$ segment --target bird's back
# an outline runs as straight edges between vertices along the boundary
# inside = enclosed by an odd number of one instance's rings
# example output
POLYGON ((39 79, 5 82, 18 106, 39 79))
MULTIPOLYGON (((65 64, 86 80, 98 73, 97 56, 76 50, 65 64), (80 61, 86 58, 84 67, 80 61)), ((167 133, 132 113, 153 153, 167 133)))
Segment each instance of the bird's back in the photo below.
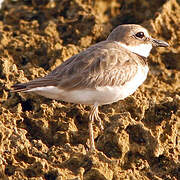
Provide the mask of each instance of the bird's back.
POLYGON ((139 56, 127 50, 119 45, 113 41, 103 41, 90 47, 84 51, 71 57, 55 69, 45 77, 36 79, 28 82, 27 83, 17 84, 13 86, 14 91, 29 91, 33 89, 33 88, 49 86, 56 86, 60 88, 68 90, 72 89, 93 88, 104 86, 120 86, 124 84, 128 81, 134 76, 137 71, 139 65, 145 66, 143 59, 139 56))

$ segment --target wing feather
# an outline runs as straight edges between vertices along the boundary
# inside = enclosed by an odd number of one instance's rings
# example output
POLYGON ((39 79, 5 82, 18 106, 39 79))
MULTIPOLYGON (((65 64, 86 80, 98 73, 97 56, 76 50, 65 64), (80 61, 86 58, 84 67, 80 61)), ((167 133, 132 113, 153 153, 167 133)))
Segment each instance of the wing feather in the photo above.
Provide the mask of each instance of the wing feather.
POLYGON ((120 86, 130 80, 134 76, 137 71, 138 64, 136 60, 138 58, 136 54, 132 53, 121 47, 114 42, 107 41, 103 41, 92 46, 78 54, 73 56, 67 60, 54 70, 46 76, 42 78, 36 79, 26 83, 19 84, 13 85, 14 91, 26 91, 33 88, 37 87, 52 86, 57 86, 64 89, 69 90, 75 89, 90 88, 95 88, 99 86, 120 86))

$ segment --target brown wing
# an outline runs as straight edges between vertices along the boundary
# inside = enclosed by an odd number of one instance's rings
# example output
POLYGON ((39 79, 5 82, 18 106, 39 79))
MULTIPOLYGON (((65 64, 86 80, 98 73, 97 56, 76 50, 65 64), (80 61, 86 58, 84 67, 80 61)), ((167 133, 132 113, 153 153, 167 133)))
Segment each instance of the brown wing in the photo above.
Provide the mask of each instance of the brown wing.
POLYGON ((46 76, 29 82, 28 83, 18 84, 14 86, 15 91, 19 91, 31 89, 36 87, 51 86, 57 86, 64 89, 68 90, 86 88, 94 88, 100 86, 119 86, 130 80, 134 76, 137 71, 137 63, 134 59, 138 58, 136 54, 129 52, 123 48, 121 48, 117 43, 107 41, 103 41, 90 47, 84 51, 78 54, 73 56, 63 63, 58 67, 46 76))
POLYGON ((100 86, 119 86, 130 80, 134 76, 137 71, 137 66, 138 64, 133 60, 139 58, 134 54, 130 52, 129 53, 124 49, 120 47, 116 43, 105 41, 92 46, 85 51, 79 54, 68 61, 66 65, 65 64, 63 68, 60 66, 47 76, 53 76, 57 78, 58 86, 61 88, 69 90, 72 89, 90 88, 94 88, 100 86))

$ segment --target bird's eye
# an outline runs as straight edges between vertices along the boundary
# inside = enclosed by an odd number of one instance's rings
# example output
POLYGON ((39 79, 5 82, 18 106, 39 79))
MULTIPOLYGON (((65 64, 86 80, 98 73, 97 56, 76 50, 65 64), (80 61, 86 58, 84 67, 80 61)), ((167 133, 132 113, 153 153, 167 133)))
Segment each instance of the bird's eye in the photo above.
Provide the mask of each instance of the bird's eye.
POLYGON ((135 34, 135 36, 141 39, 144 37, 144 33, 143 32, 139 32, 135 34))

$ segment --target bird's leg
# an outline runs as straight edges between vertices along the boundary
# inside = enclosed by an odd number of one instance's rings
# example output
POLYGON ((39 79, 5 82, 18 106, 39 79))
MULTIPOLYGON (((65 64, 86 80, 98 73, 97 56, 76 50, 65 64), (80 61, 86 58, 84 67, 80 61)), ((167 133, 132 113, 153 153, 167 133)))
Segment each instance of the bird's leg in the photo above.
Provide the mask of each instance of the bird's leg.
POLYGON ((89 117, 89 128, 90 144, 90 152, 93 152, 95 149, 94 136, 93 131, 93 127, 94 119, 95 117, 97 121, 98 119, 99 126, 102 131, 104 129, 102 123, 101 119, 98 114, 98 106, 96 105, 94 105, 91 110, 89 117))
POLYGON ((95 150, 94 138, 93 131, 93 124, 96 110, 96 106, 93 106, 90 113, 89 118, 89 129, 90 143, 90 152, 96 151, 95 150))
POLYGON ((97 121, 98 119, 98 123, 101 130, 102 132, 104 130, 101 119, 98 114, 99 113, 98 108, 98 106, 96 106, 95 113, 95 117, 97 121))

